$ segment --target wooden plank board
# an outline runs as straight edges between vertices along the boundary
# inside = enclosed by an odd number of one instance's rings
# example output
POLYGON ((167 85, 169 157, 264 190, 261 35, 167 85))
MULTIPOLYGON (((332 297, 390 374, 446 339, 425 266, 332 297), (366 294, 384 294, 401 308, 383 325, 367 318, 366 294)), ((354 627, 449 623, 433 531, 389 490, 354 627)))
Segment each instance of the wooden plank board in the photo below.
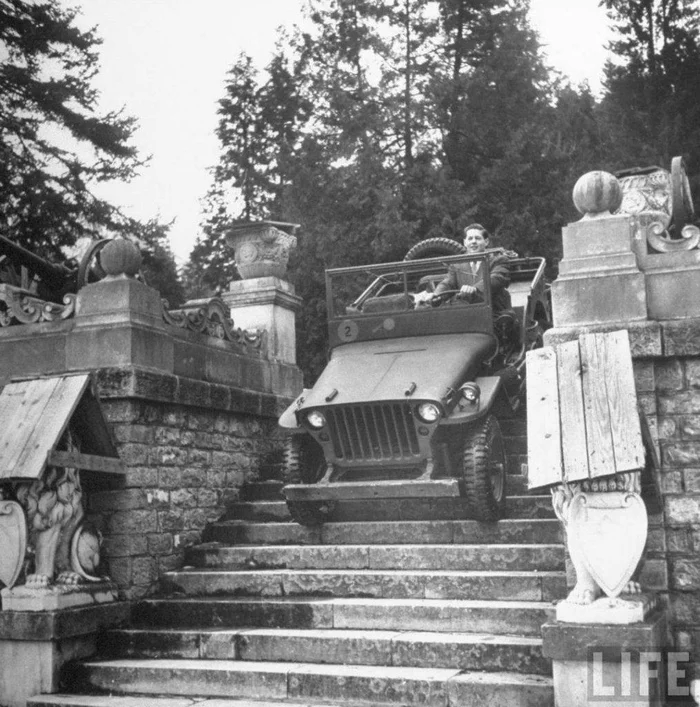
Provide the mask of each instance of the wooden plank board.
MULTIPOLYGON (((49 379, 37 379, 8 384, 1 395, 7 398, 10 404, 4 408, 4 413, 0 423, 0 472, 3 478, 18 476, 17 462, 24 449, 33 430, 38 427, 45 408, 58 383, 58 377, 49 379)), ((40 461, 41 468, 37 472, 30 474, 29 478, 36 478, 41 472, 45 458, 40 461)))
POLYGON ((624 330, 608 333, 603 340, 603 350, 610 418, 616 472, 643 469, 645 456, 638 407, 628 332, 624 330))
POLYGON ((615 472, 615 463, 606 377, 610 372, 605 370, 604 334, 584 334, 579 337, 580 349, 583 393, 590 478, 609 475, 615 472))
POLYGON ((34 477, 33 470, 39 467, 43 470, 48 452, 56 446, 69 423, 72 415, 88 382, 88 374, 61 377, 43 412, 40 423, 32 430, 22 453, 17 460, 17 469, 26 479, 27 475, 34 477))
POLYGON ((568 481, 577 481, 589 478, 588 449, 587 445, 582 384, 582 376, 579 343, 577 340, 563 343, 557 347, 557 366, 562 445, 562 451, 564 478, 568 481))
POLYGON ((557 368, 557 359, 555 351, 550 346, 528 352, 526 358, 528 423, 527 428, 528 454, 528 487, 532 489, 557 483, 562 480, 562 458, 557 368))
POLYGON ((95 455, 85 454, 79 452, 51 451, 47 457, 47 463, 52 466, 69 467, 114 474, 126 474, 123 462, 119 459, 95 455))

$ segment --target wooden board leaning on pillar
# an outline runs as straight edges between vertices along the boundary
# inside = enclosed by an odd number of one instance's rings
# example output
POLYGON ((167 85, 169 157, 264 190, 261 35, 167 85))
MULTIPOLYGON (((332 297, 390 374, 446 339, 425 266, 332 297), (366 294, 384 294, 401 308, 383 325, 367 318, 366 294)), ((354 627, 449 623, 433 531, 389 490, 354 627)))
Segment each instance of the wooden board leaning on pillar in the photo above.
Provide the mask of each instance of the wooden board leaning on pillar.
POLYGON ((627 330, 613 332, 582 334, 579 339, 553 347, 547 347, 527 352, 528 461, 529 488, 537 488, 563 482, 579 481, 644 468, 645 454, 627 330))

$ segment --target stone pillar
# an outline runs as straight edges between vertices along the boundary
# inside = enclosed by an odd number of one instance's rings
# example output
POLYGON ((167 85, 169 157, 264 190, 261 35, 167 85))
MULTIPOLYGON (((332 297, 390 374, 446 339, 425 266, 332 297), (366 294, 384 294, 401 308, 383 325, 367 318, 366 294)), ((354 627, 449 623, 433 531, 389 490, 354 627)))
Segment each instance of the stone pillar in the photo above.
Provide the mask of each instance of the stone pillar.
POLYGON ((559 276, 552 286, 553 319, 555 327, 563 327, 604 323, 625 325, 630 322, 646 320, 647 314, 646 294, 644 277, 638 266, 635 251, 635 239, 637 235, 634 218, 628 215, 611 215, 622 199, 619 185, 614 176, 604 172, 591 172, 580 178, 574 189, 574 202, 583 217, 580 221, 570 224, 563 229, 563 258, 559 265, 559 276))
POLYGON ((262 221, 263 222, 241 224, 232 228, 227 237, 227 243, 234 248, 236 266, 243 280, 231 282, 229 291, 223 294, 222 298, 231 309, 231 316, 236 326, 245 329, 264 329, 267 333, 268 354, 271 359, 290 364, 296 364, 296 338, 295 315, 301 305, 301 300, 295 293, 293 285, 284 279, 290 251, 296 246, 296 238, 293 234, 297 227, 293 224, 281 224, 276 222, 262 221))
POLYGON ((542 628, 544 656, 552 659, 556 707, 587 707, 591 705, 610 707, 623 704, 635 707, 662 706, 664 702, 663 695, 669 690, 668 677, 675 677, 664 662, 666 619, 663 611, 656 611, 653 615, 633 625, 621 626, 606 624, 591 625, 569 624, 558 621, 545 624, 542 628))
POLYGON ((97 636, 104 631, 128 624, 130 609, 125 601, 67 609, 60 609, 37 611, 15 611, 4 608, 0 613, 0 703, 5 707, 25 707, 28 699, 35 695, 59 692, 61 688, 59 677, 62 668, 68 661, 88 658, 95 653, 97 636))
MULTIPOLYGON (((664 230, 671 220, 670 210, 659 228, 657 215, 644 211, 610 216, 618 200, 613 176, 596 174, 579 179, 579 193, 574 195, 583 218, 563 230, 564 256, 559 278, 552 288, 555 327, 544 334, 545 346, 577 339, 583 333, 625 328, 629 333, 637 396, 647 419, 659 461, 652 475, 660 501, 649 513, 649 527, 645 555, 638 576, 642 591, 654 591, 659 600, 657 608, 644 612, 639 622, 618 627, 600 620, 575 624, 560 617, 543 628, 543 651, 553 659, 557 705, 576 705, 588 688, 584 679, 592 676, 592 657, 585 645, 604 646, 599 667, 604 686, 616 683, 618 691, 609 704, 654 704, 652 695, 639 702, 620 695, 622 676, 631 664, 632 675, 637 675, 641 652, 662 653, 663 661, 650 666, 664 673, 656 684, 672 696, 690 699, 690 688, 700 686, 700 443, 700 259, 696 226, 676 224, 670 234, 664 230), (663 628, 658 615, 664 615, 668 630, 663 628), (577 698, 571 691, 578 685, 577 698)), ((674 197, 663 199, 673 206, 674 197)))
POLYGON ((85 370, 117 365, 129 365, 169 369, 173 367, 174 346, 163 319, 163 306, 158 292, 134 278, 140 266, 141 258, 138 248, 124 239, 116 239, 103 248, 101 262, 107 274, 103 280, 82 287, 77 296, 75 326, 67 344, 66 357, 68 369, 85 370), (130 257, 134 262, 124 262, 130 257))
POLYGON ((223 294, 222 298, 231 309, 231 316, 236 326, 246 329, 264 329, 267 333, 268 354, 272 359, 291 364, 296 364, 296 336, 295 315, 301 305, 301 299, 296 295, 292 284, 277 277, 271 276, 231 282, 229 291, 223 294))

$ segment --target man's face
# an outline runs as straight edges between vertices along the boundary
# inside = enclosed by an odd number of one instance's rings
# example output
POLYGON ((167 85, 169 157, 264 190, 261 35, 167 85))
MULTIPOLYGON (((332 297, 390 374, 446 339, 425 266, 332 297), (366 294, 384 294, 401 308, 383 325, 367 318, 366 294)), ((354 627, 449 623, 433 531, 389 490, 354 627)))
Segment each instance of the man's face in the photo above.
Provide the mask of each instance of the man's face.
POLYGON ((484 236, 483 232, 477 229, 470 229, 465 232, 464 245, 466 248, 468 253, 479 253, 484 251, 488 245, 488 239, 484 236))

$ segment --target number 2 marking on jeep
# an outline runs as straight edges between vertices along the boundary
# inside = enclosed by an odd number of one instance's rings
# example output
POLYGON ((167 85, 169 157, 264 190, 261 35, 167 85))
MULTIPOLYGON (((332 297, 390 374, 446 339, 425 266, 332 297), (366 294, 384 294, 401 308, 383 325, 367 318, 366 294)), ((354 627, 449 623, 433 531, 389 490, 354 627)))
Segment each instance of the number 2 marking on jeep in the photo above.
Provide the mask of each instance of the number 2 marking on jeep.
POLYGON ((340 323, 338 331, 338 336, 342 341, 347 342, 353 341, 357 338, 359 331, 357 323, 351 320, 346 320, 340 323))

